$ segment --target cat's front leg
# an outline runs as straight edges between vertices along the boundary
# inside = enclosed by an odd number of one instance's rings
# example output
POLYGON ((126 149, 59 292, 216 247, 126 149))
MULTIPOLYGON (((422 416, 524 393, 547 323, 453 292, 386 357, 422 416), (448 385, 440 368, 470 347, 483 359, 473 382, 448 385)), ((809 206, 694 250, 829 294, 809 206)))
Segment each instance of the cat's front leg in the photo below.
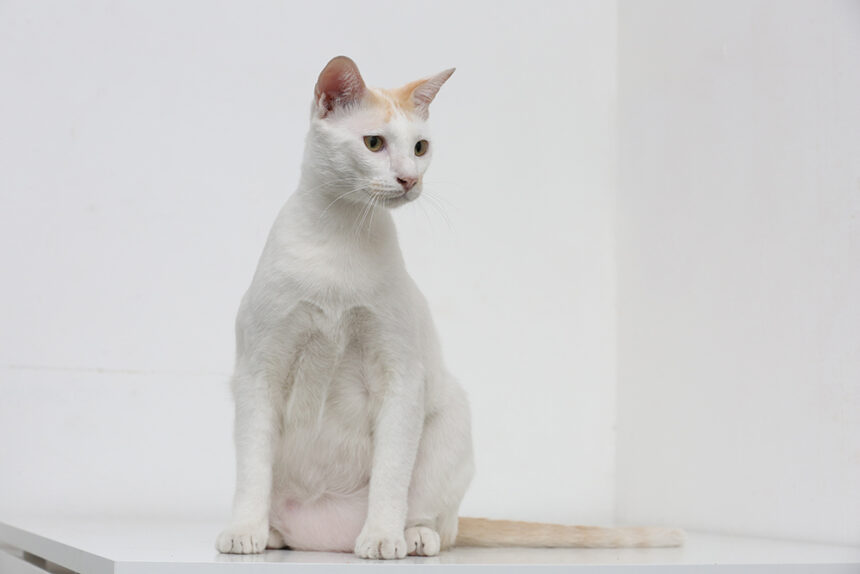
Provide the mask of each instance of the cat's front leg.
POLYGON ((374 427, 374 450, 370 482, 367 519, 355 543, 355 554, 362 558, 381 559, 398 559, 407 556, 407 547, 404 533, 407 510, 408 491, 423 424, 423 379, 416 371, 403 375, 394 375, 390 377, 374 427))
POLYGON ((237 373, 234 377, 233 384, 235 399, 235 437, 237 472, 231 524, 216 539, 216 549, 223 553, 247 554, 264 552, 269 536, 269 514, 272 480, 272 463, 274 443, 277 431, 275 410, 270 398, 267 382, 263 376, 242 375, 237 373))

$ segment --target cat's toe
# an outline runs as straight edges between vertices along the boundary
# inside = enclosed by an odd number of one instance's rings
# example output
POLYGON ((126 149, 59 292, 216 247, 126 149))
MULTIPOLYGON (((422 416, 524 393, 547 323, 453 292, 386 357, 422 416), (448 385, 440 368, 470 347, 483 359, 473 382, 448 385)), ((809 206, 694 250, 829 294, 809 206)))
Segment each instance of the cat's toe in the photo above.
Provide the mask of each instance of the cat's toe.
POLYGON ((407 547, 405 539, 401 536, 396 536, 377 534, 366 534, 362 533, 356 541, 354 550, 356 555, 362 558, 373 559, 383 559, 387 560, 404 558, 407 554, 407 547))
POLYGON ((234 525, 229 527, 219 534, 216 540, 216 548, 220 553, 249 554, 260 553, 265 550, 269 535, 268 525, 234 525))
POLYGON ((433 556, 438 555, 440 548, 440 535, 435 531, 429 527, 410 527, 405 530, 405 538, 409 555, 426 556, 433 556))

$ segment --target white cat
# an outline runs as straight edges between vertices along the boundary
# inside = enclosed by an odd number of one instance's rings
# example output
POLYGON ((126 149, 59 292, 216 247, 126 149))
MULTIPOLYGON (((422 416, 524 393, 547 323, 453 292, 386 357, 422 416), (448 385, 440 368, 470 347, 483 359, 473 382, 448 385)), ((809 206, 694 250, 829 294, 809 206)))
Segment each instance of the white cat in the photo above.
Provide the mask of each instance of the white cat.
POLYGON ((445 368, 427 303, 405 269, 389 209, 419 198, 433 149, 427 123, 429 106, 453 68, 394 90, 368 88, 351 59, 339 56, 328 63, 317 81, 299 187, 277 216, 250 287, 242 301, 236 321, 237 355, 232 384, 236 407, 237 480, 232 523, 215 542, 220 552, 257 553, 268 547, 354 552, 363 558, 401 558, 409 554, 432 556, 453 544, 559 546, 671 545, 679 543, 680 532, 667 529, 613 529, 458 519, 458 508, 474 472, 469 409, 463 389, 445 368))

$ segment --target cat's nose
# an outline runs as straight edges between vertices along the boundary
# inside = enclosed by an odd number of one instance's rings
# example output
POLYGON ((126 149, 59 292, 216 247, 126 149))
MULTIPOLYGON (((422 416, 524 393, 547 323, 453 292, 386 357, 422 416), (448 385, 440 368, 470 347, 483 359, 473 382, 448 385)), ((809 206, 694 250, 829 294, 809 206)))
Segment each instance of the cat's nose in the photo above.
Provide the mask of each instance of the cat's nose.
POLYGON ((397 177, 396 179, 398 183, 402 186, 404 190, 408 192, 417 182, 417 178, 411 177, 397 177))

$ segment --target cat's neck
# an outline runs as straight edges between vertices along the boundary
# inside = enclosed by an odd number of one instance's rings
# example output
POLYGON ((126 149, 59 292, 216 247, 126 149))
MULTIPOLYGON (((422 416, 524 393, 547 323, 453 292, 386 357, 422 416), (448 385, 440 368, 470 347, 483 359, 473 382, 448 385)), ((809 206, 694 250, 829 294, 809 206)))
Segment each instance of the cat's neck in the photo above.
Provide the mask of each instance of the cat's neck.
POLYGON ((371 206, 356 200, 355 196, 366 193, 362 190, 354 190, 350 183, 333 179, 330 174, 322 174, 306 167, 303 171, 299 186, 291 200, 301 219, 304 234, 318 237, 327 242, 335 241, 359 249, 387 250, 393 248, 398 252, 396 229, 389 210, 379 205, 371 206))

